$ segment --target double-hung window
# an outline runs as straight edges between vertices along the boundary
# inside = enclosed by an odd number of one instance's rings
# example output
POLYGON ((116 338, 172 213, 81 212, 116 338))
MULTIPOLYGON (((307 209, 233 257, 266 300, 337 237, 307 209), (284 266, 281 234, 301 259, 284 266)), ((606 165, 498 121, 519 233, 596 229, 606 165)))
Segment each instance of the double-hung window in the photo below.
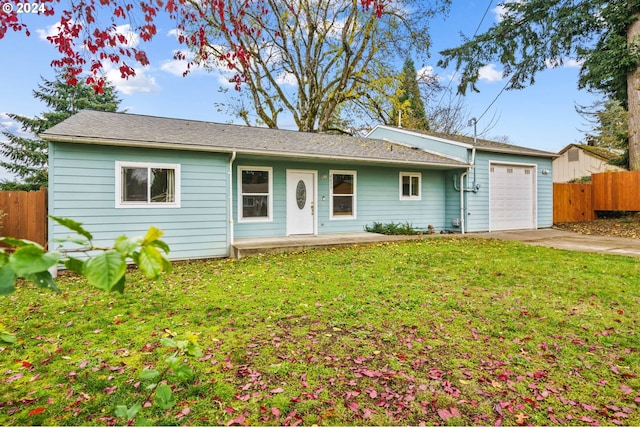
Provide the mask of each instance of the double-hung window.
POLYGON ((239 221, 249 222, 250 221, 270 221, 272 218, 272 183, 273 175, 272 168, 260 167, 239 167, 238 172, 239 204, 239 221))
POLYGON ((352 171, 331 171, 330 175, 331 195, 331 219, 351 219, 356 217, 356 172, 352 171))
POLYGON ((180 164, 130 162, 116 162, 115 176, 116 180, 116 208, 125 208, 172 207, 180 207, 180 164))
POLYGON ((421 200, 421 173, 400 172, 400 200, 421 200))

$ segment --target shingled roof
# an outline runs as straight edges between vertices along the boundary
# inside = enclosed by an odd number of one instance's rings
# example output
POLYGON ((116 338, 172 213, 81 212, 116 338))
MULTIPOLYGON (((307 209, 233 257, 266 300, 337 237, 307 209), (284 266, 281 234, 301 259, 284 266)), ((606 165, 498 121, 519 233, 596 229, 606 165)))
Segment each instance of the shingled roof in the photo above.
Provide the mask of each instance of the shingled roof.
POLYGON ((466 163, 447 157, 382 140, 316 133, 310 133, 179 119, 119 113, 114 113, 84 110, 39 135, 46 141, 106 145, 231 153, 285 157, 343 160, 351 161, 416 165, 449 168, 468 167, 466 163))
MULTIPOLYGON (((545 151, 509 144, 484 139, 476 138, 475 145, 477 150, 482 151, 510 154, 541 157, 559 157, 556 153, 545 151)), ((392 129, 407 132, 448 142, 455 142, 463 144, 469 148, 473 147, 474 143, 474 138, 461 135, 453 135, 427 131, 411 130, 387 126, 380 126, 392 129)))

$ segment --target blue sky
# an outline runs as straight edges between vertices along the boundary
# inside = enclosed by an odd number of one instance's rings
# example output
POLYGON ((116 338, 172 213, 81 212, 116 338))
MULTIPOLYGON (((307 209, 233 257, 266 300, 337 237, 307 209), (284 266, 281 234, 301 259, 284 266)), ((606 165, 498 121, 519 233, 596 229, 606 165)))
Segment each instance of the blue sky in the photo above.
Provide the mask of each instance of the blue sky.
MULTIPOLYGON (((501 65, 491 65, 483 71, 479 85, 480 93, 469 94, 462 99, 470 116, 482 117, 477 128, 482 131, 489 121, 495 123, 485 137, 507 137, 510 143, 548 151, 557 152, 568 144, 581 141, 586 125, 584 120, 575 110, 575 105, 589 105, 598 98, 585 91, 577 91, 578 65, 566 60, 567 66, 548 70, 537 76, 535 85, 523 90, 501 92, 506 82, 501 78, 501 65)), ((180 48, 170 22, 159 24, 158 34, 152 42, 140 46, 147 51, 151 63, 149 67, 137 69, 137 76, 127 81, 120 80, 115 70, 106 70, 120 92, 121 108, 131 113, 221 122, 228 122, 234 119, 219 112, 214 104, 224 102, 224 96, 217 91, 224 80, 218 73, 198 70, 182 78, 184 65, 173 60, 173 51, 180 48)), ((46 111, 46 106, 32 97, 32 92, 41 81, 41 77, 52 79, 54 75, 49 63, 57 56, 55 49, 43 38, 54 21, 44 16, 22 15, 23 21, 31 28, 31 37, 10 32, 0 42, 0 131, 20 132, 16 125, 7 118, 6 113, 34 116, 46 111)), ((430 58, 415 58, 416 67, 427 66, 445 82, 452 78, 454 88, 456 76, 452 69, 443 70, 436 67, 441 49, 458 46, 461 40, 460 33, 471 36, 482 21, 480 32, 499 19, 499 1, 456 1, 448 17, 435 17, 431 30, 433 45, 430 58)), ((7 174, 0 172, 0 180, 7 174)), ((473 134, 470 127, 467 134, 473 134)))

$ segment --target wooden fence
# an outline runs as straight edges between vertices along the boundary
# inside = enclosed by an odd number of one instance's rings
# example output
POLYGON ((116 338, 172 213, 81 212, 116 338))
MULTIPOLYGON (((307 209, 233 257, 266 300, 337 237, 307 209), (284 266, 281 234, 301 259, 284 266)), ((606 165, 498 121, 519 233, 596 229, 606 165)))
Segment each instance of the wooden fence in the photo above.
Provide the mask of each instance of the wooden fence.
POLYGON ((32 192, 12 191, 6 191, 0 192, 0 212, 4 215, 0 220, 2 227, 0 231, 0 235, 4 236, 8 236, 30 240, 45 246, 47 242, 47 188, 42 188, 41 190, 32 192))
POLYGON ((553 198, 553 223, 564 222, 573 222, 588 221, 597 217, 596 211, 640 211, 640 171, 632 171, 628 172, 609 172, 593 174, 591 184, 566 184, 554 183, 553 198))
POLYGON ((553 223, 591 221, 594 217, 594 211, 592 207, 592 184, 576 184, 554 183, 553 188, 553 223))

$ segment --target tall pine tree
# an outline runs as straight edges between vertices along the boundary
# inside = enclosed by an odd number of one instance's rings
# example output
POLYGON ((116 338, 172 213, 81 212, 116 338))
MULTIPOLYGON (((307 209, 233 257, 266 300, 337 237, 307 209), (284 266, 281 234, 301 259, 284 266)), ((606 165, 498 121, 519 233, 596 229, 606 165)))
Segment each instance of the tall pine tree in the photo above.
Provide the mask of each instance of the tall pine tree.
POLYGON ((402 70, 400 74, 400 79, 396 97, 393 101, 393 111, 391 115, 392 125, 400 125, 406 128, 418 130, 429 130, 429 126, 418 82, 418 78, 414 63, 411 59, 406 59, 402 70))
POLYGON ((7 141, 0 141, 0 153, 6 160, 0 161, 0 165, 17 177, 17 181, 5 181, 0 184, 0 190, 8 190, 35 191, 48 185, 48 143, 40 139, 37 135, 66 119, 81 110, 86 109, 115 112, 120 104, 115 88, 110 84, 105 85, 103 94, 96 94, 92 87, 81 81, 75 86, 68 86, 62 70, 56 74, 55 80, 44 80, 33 93, 34 97, 42 101, 49 107, 49 111, 43 113, 39 116, 32 118, 14 114, 8 114, 9 117, 18 122, 23 130, 32 134, 31 138, 22 137, 9 132, 2 132, 7 141))

